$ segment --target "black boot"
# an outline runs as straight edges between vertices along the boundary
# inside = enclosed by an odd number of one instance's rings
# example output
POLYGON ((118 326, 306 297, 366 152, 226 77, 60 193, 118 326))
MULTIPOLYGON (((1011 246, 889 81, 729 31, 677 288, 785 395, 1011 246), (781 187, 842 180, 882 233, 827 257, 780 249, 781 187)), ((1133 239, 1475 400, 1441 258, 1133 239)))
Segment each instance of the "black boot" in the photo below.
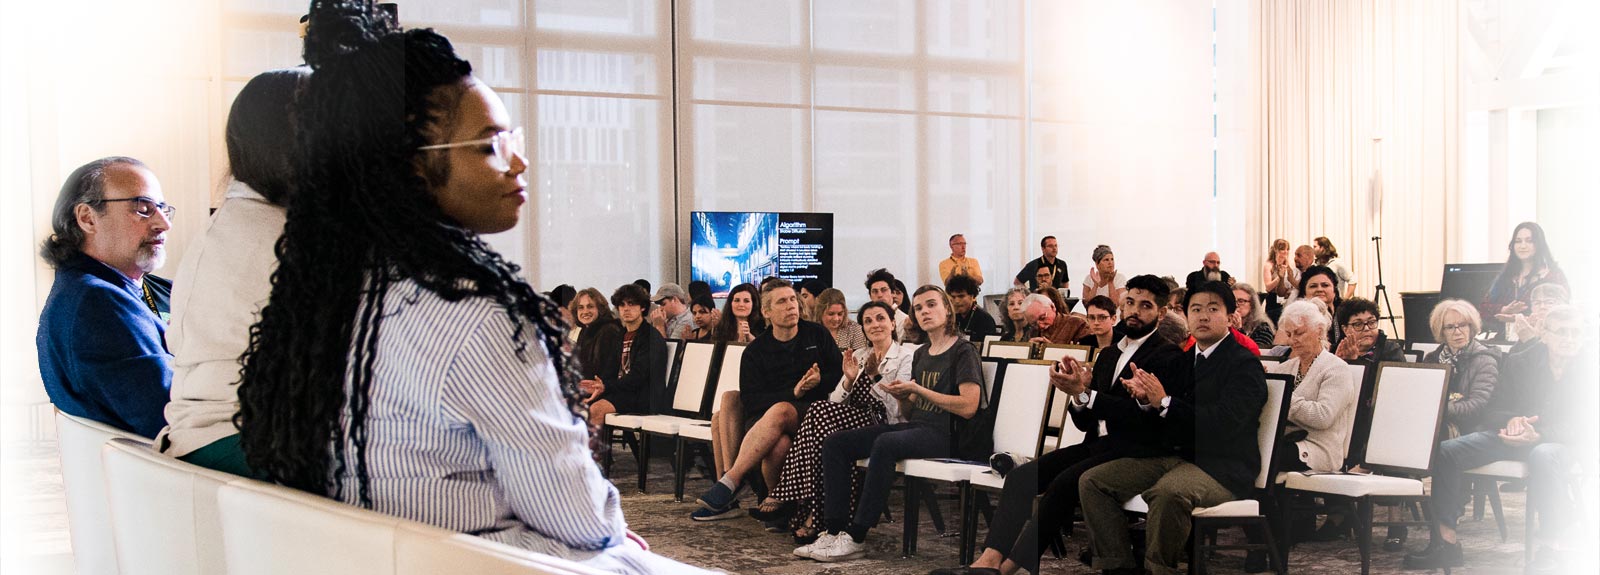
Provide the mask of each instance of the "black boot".
POLYGON ((1419 552, 1408 554, 1404 557, 1403 566, 1407 569, 1437 569, 1447 567, 1461 567, 1464 562, 1463 552, 1459 543, 1448 543, 1436 538, 1423 550, 1419 552))

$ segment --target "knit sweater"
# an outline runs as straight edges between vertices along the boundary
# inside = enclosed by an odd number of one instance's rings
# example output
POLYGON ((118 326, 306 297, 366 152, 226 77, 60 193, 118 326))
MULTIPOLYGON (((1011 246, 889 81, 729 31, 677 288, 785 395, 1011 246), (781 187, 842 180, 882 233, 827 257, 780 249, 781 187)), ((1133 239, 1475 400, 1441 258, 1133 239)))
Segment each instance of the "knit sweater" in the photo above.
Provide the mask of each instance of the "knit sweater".
MULTIPOLYGON (((1297 444, 1301 458, 1312 471, 1337 471, 1342 467, 1347 451, 1355 416, 1359 382, 1354 380, 1346 362, 1332 353, 1324 350, 1314 359, 1310 368, 1294 389, 1287 418, 1289 423, 1308 431, 1308 437, 1297 444)), ((1298 375, 1302 359, 1292 356, 1271 369, 1271 373, 1298 375)))

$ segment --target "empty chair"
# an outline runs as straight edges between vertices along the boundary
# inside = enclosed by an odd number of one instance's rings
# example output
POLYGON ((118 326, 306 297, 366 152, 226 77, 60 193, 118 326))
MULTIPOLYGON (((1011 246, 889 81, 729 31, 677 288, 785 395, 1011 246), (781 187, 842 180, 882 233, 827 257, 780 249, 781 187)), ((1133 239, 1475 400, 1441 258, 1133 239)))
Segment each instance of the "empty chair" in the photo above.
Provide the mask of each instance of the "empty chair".
POLYGON ((985 357, 993 358, 1014 359, 1030 359, 1032 355, 1033 344, 1026 342, 1013 342, 997 341, 989 344, 989 352, 985 357))
POLYGON ((97 422, 63 413, 58 410, 55 415, 63 479, 67 498, 69 530, 77 567, 79 573, 110 574, 119 573, 112 526, 108 520, 109 506, 101 454, 101 447, 112 439, 122 439, 148 446, 148 439, 97 422))

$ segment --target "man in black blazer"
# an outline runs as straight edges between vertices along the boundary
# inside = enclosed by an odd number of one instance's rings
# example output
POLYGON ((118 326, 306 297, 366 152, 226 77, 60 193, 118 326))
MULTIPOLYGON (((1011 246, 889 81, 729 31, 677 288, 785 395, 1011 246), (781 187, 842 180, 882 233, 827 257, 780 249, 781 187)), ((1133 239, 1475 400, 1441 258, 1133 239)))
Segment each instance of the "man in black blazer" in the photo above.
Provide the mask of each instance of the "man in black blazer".
POLYGON ((1220 269, 1220 256, 1215 252, 1208 252, 1203 259, 1202 268, 1191 273, 1186 277, 1185 286, 1187 290, 1192 291, 1199 285, 1209 281, 1219 281, 1224 283, 1231 289, 1234 285, 1236 280, 1225 270, 1220 269))
POLYGON ((1228 320, 1235 307, 1230 288, 1222 282, 1205 282, 1187 293, 1185 300, 1189 329, 1196 343, 1180 357, 1177 377, 1165 377, 1140 368, 1122 382, 1153 430, 1159 432, 1162 453, 1151 456, 1133 456, 1103 464, 1085 473, 1080 483, 1080 497, 1090 535, 1095 567, 1110 573, 1140 573, 1140 562, 1132 556, 1123 504, 1135 496, 1145 495, 1147 506, 1147 553, 1142 566, 1157 575, 1175 574, 1191 527, 1191 512, 1197 507, 1210 507, 1249 496, 1260 465, 1257 431, 1260 413, 1267 396, 1264 371, 1258 359, 1231 337, 1228 320))
POLYGON ((1165 283, 1153 275, 1141 275, 1128 280, 1120 307, 1124 335, 1100 353, 1091 372, 1088 367, 1068 358, 1052 368, 1051 384, 1069 395, 1072 423, 1088 435, 1080 445, 1063 446, 1009 472, 981 555, 971 566, 937 570, 932 575, 1001 573, 1016 567, 1039 573, 1039 533, 1050 535, 1069 528, 1078 502, 1079 478, 1097 465, 1123 457, 1163 455, 1165 438, 1154 414, 1141 410, 1120 380, 1132 377, 1136 370, 1146 369, 1170 380, 1178 379, 1179 369, 1186 370, 1180 349, 1154 333, 1171 293, 1165 283), (1035 496, 1043 494, 1036 516, 1033 512, 1035 496))

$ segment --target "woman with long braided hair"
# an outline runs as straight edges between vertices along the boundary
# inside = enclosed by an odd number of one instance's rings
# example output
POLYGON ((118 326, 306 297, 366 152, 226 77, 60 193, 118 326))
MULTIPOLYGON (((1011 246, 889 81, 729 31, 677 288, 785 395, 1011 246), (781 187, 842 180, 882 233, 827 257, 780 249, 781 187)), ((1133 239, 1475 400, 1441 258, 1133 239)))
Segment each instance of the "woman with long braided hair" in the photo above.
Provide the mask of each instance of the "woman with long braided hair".
POLYGON ((526 199, 521 136, 495 93, 471 76, 471 64, 457 57, 448 40, 428 29, 402 30, 369 0, 313 0, 304 54, 313 71, 298 116, 299 155, 270 300, 252 331, 239 390, 241 443, 250 466, 276 482, 378 511, 623 573, 696 571, 648 552, 644 542, 625 528, 617 492, 596 467, 558 306, 537 292, 479 236, 513 228, 526 199))

